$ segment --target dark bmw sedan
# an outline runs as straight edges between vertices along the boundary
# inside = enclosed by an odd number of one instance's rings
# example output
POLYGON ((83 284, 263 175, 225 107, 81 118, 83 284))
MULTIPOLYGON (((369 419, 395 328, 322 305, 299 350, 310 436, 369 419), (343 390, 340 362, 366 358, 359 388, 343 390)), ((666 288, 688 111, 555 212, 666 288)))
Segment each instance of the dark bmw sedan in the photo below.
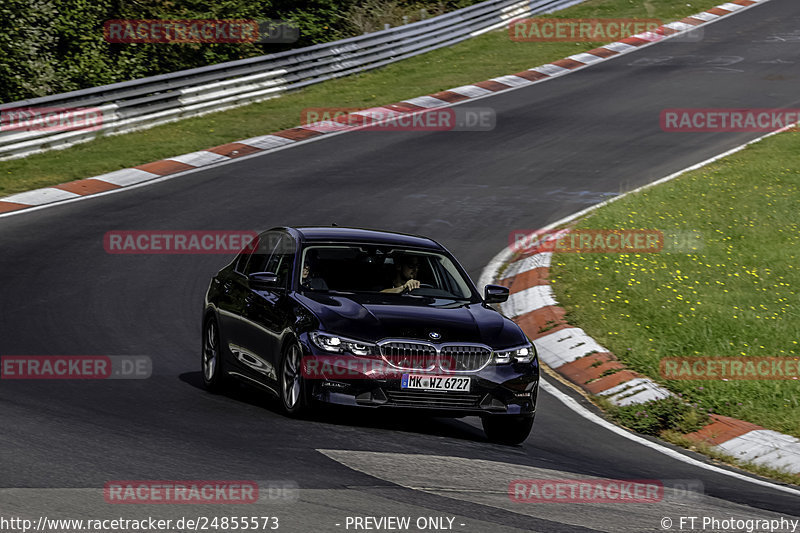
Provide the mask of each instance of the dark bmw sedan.
POLYGON ((458 262, 443 246, 425 237, 361 229, 333 227, 280 227, 262 233, 212 279, 206 295, 203 316, 202 372, 207 389, 219 392, 232 377, 260 387, 279 397, 284 412, 295 417, 322 403, 378 409, 413 409, 440 417, 481 416, 485 432, 492 441, 519 444, 529 436, 535 413, 539 374, 536 350, 519 327, 489 305, 507 300, 508 288, 487 284, 482 297, 458 262))

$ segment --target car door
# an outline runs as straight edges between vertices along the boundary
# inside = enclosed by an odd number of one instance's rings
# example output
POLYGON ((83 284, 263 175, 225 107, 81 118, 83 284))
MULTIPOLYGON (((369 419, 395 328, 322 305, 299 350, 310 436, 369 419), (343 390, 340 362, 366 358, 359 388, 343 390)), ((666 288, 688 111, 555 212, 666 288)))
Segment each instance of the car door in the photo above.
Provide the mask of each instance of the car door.
POLYGON ((245 317, 251 328, 253 346, 257 347, 256 353, 264 367, 261 371, 269 380, 277 382, 277 368, 279 368, 283 341, 291 323, 288 294, 291 284, 291 278, 294 271, 295 254, 297 247, 295 239, 286 232, 279 236, 275 246, 263 270, 277 275, 277 282, 274 287, 264 290, 256 290, 251 288, 245 300, 245 317))
MULTIPOLYGON (((250 253, 246 247, 236 258, 230 267, 222 270, 213 278, 211 290, 213 294, 213 302, 216 307, 220 328, 220 338, 221 346, 229 352, 229 345, 237 342, 236 340, 241 334, 241 327, 240 322, 243 316, 244 304, 242 291, 235 289, 240 285, 244 267, 250 258, 250 253)), ((255 242, 250 244, 254 246, 255 242)))
POLYGON ((225 333, 223 342, 227 342, 227 347, 233 358, 234 371, 247 377, 263 382, 271 369, 259 354, 261 350, 259 343, 258 324, 252 323, 248 313, 248 305, 252 303, 252 292, 248 278, 250 274, 265 271, 267 263, 281 235, 274 232, 266 232, 259 235, 251 248, 244 251, 240 260, 236 262, 230 276, 224 280, 222 290, 225 300, 229 303, 223 315, 223 323, 222 328, 225 333))

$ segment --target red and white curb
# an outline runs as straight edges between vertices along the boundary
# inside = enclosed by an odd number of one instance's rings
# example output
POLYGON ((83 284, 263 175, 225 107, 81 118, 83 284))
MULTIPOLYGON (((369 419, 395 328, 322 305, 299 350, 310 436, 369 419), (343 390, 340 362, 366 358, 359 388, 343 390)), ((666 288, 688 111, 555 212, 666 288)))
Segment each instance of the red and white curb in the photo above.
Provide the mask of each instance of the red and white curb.
MULTIPOLYGON (((0 216, 36 207, 107 193, 215 164, 223 163, 244 156, 272 151, 319 137, 359 129, 358 121, 351 118, 333 131, 330 124, 310 124, 215 147, 101 175, 0 198, 0 216)), ((683 34, 736 12, 770 0, 736 0, 719 5, 709 10, 634 36, 595 49, 511 75, 497 77, 492 79, 351 114, 356 115, 374 112, 387 117, 422 112, 429 109, 445 107, 488 96, 503 91, 512 90, 567 74, 596 63, 615 58, 654 43, 683 34)))
MULTIPOLYGON (((541 362, 588 393, 605 397, 616 405, 642 404, 648 401, 666 398, 673 394, 649 378, 628 369, 614 355, 579 328, 569 324, 564 318, 565 310, 559 306, 548 280, 549 270, 552 260, 552 252, 521 254, 510 247, 501 252, 484 268, 478 284, 498 283, 509 287, 509 300, 500 305, 501 311, 515 321, 535 344, 541 362)), ((793 473, 800 473, 800 439, 744 421, 719 415, 711 415, 712 422, 696 432, 686 435, 691 440, 705 443, 739 460, 793 473)), ((707 165, 778 132, 773 132, 737 148, 626 194, 598 204, 539 230, 550 234, 544 241, 557 239, 570 229, 555 230, 575 221, 593 211, 625 196, 667 181, 687 172, 707 165)))
MULTIPOLYGON (((630 405, 668 397, 671 393, 648 378, 627 370, 608 350, 599 344, 581 329, 570 325, 563 319, 564 310, 558 306, 555 297, 547 279, 552 253, 545 252, 526 256, 511 263, 496 281, 510 288, 509 300, 500 306, 503 313, 516 321, 531 339, 535 341, 540 360, 592 394, 605 396, 615 405, 630 405)), ((553 234, 550 239, 557 238, 557 234, 553 234)))
MULTIPOLYGON (((604 396, 616 405, 642 404, 648 401, 666 398, 673 394, 649 378, 628 369, 614 355, 579 328, 571 325, 564 319, 565 310, 558 305, 547 279, 552 256, 550 252, 537 253, 506 262, 514 257, 511 249, 507 249, 488 266, 481 277, 480 286, 493 281, 509 287, 510 293, 508 301, 500 305, 504 314, 514 319, 536 346, 541 361, 560 375, 590 394, 604 396)), ((699 442, 704 442, 742 461, 800 474, 800 440, 744 421, 712 414, 712 423, 686 437, 699 442)), ((557 227, 575 219, 571 217, 550 226, 557 227)))

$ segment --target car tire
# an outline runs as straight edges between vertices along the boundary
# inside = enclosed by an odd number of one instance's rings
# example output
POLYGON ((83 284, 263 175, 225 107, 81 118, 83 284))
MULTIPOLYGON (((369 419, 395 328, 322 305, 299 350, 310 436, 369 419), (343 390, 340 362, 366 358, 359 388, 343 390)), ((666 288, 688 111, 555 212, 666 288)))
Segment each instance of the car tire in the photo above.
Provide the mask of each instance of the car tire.
POLYGON ((482 424, 487 437, 490 441, 505 444, 520 444, 526 440, 531 432, 534 420, 532 416, 507 416, 489 416, 482 418, 482 424))
POLYGON ((300 417, 308 413, 310 406, 308 395, 308 385, 302 375, 301 369, 302 359, 302 350, 298 342, 290 342, 284 351, 281 361, 279 378, 280 382, 280 402, 283 412, 289 417, 300 417))
POLYGON ((225 389, 226 383, 226 377, 224 373, 219 328, 217 321, 213 316, 208 316, 204 322, 203 329, 201 360, 201 371, 203 378, 203 383, 208 391, 214 393, 220 393, 225 389))

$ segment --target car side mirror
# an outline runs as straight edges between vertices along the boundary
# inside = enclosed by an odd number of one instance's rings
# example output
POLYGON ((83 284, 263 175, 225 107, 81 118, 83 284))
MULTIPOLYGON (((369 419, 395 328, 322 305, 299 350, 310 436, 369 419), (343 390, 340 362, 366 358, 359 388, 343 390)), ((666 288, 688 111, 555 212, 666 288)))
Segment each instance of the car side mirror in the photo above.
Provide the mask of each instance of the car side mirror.
POLYGON ((275 288, 278 283, 278 278, 277 274, 270 272, 256 272, 248 275, 248 279, 250 287, 255 290, 269 290, 275 288))
POLYGON ((504 286, 499 285, 487 284, 485 287, 484 297, 485 303, 489 304, 494 303, 502 303, 507 301, 509 297, 509 288, 504 286))

